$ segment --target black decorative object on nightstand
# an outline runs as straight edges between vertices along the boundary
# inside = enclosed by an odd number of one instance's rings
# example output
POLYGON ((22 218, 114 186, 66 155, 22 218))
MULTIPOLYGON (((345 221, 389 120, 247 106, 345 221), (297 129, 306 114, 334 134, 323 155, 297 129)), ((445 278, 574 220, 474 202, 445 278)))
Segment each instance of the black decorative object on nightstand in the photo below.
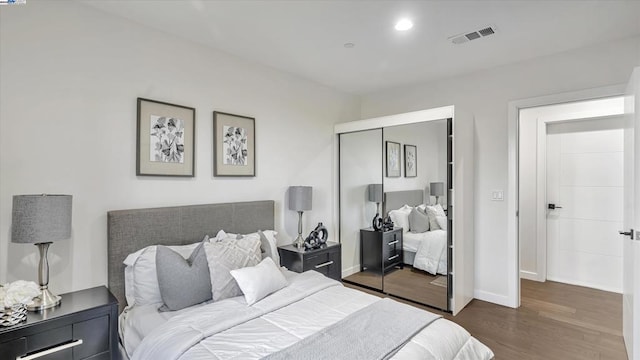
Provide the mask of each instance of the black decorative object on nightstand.
POLYGON ((73 360, 86 359, 96 360, 119 359, 117 323, 118 311, 118 304, 116 299, 105 286, 63 294, 61 305, 41 312, 29 312, 25 322, 9 327, 0 327, 0 359, 14 359, 47 351, 50 353, 38 358, 50 360, 57 359, 73 360))
POLYGON ((377 231, 371 228, 360 230, 360 242, 361 271, 370 271, 381 274, 387 272, 396 266, 403 267, 403 254, 402 250, 403 234, 402 228, 397 228, 387 231, 377 231))
POLYGON ((307 250, 298 248, 292 245, 287 245, 278 247, 281 265, 295 272, 303 272, 309 270, 315 270, 325 275, 330 278, 341 281, 341 247, 339 243, 333 242, 327 242, 318 249, 307 250))

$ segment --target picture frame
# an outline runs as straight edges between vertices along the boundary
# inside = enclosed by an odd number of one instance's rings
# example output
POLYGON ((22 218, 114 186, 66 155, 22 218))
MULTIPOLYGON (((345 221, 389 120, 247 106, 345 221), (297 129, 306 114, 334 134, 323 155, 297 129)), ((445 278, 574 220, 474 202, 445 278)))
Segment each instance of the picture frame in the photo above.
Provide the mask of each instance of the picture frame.
POLYGON ((256 152, 255 151, 255 118, 216 111, 213 111, 213 136, 214 140, 213 145, 214 176, 243 177, 255 177, 256 152))
POLYGON ((195 177, 195 108, 143 98, 137 98, 137 128, 136 151, 136 176, 144 176, 195 177))
POLYGON ((405 177, 409 178, 417 176, 417 146, 413 145, 409 145, 405 144, 404 147, 404 169, 405 177))
POLYGON ((400 143, 395 142, 391 141, 385 141, 386 157, 386 177, 400 177, 401 175, 400 163, 401 159, 400 150, 400 143))

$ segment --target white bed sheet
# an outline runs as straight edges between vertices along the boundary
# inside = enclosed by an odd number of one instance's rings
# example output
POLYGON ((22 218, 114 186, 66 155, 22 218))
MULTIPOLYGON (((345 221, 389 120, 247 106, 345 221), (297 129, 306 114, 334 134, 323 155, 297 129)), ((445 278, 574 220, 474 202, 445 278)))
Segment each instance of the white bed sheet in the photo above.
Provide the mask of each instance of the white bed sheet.
MULTIPOLYGON (((128 349, 135 359, 153 358, 161 353, 165 359, 195 360, 206 359, 260 359, 268 354, 282 349, 342 319, 348 315, 380 299, 359 291, 348 288, 315 272, 309 272, 287 276, 291 285, 248 307, 241 296, 206 305, 198 309, 185 309, 181 314, 154 316, 149 314, 148 310, 130 312, 127 316, 139 319, 128 319, 133 325, 146 320, 166 322, 162 325, 138 326, 137 331, 139 336, 146 331, 146 338, 135 351, 128 349), (233 323, 237 317, 250 316, 259 314, 249 321, 239 320, 234 326, 220 325, 233 323), (185 347, 185 339, 190 339, 194 346, 185 347), (202 334, 206 334, 203 339, 198 338, 202 334), (299 299, 289 300, 299 295, 299 299), (289 303, 283 307, 280 303, 289 303)), ((490 359, 493 355, 490 350, 473 338, 461 327, 445 319, 439 319, 419 333, 392 358, 397 359, 490 359)), ((132 328, 125 328, 124 335, 127 344, 126 337, 131 335, 132 328)))

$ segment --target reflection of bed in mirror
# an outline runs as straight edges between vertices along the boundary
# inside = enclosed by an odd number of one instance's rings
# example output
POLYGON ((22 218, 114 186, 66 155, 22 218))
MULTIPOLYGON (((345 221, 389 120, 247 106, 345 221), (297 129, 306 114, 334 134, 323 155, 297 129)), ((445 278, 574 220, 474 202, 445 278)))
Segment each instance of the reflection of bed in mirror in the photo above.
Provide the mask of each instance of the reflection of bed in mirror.
POLYGON ((415 215, 410 217, 410 213, 414 207, 420 208, 426 212, 424 197, 424 190, 386 191, 384 198, 385 213, 391 217, 397 227, 403 227, 403 253, 404 263, 418 269, 423 270, 433 275, 447 275, 447 235, 446 231, 447 221, 441 206, 437 206, 431 209, 431 215, 438 214, 433 218, 440 228, 434 230, 430 223, 435 221, 426 220, 426 224, 411 225, 410 220, 417 219, 415 215))

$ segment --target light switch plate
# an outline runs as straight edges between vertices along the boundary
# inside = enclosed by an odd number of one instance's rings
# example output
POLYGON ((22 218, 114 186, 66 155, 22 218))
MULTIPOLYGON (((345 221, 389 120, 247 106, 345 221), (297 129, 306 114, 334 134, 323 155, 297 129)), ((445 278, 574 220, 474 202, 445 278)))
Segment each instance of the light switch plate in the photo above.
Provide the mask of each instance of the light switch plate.
POLYGON ((503 190, 493 190, 491 196, 491 200, 494 201, 503 201, 504 199, 504 194, 503 190))

